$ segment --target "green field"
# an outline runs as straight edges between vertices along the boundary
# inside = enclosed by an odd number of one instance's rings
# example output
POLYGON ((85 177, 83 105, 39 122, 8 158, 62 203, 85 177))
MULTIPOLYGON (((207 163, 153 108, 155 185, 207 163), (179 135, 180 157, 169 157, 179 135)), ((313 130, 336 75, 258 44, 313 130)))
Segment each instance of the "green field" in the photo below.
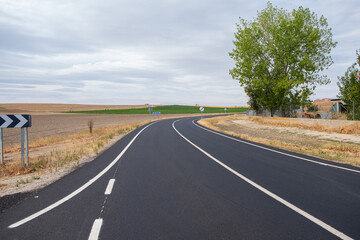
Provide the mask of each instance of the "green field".
MULTIPOLYGON (((159 112, 162 114, 188 114, 201 113, 199 109, 199 106, 192 106, 174 105, 170 105, 168 106, 162 106, 154 107, 152 108, 152 112, 159 112)), ((98 114, 149 114, 149 113, 147 108, 140 108, 138 109, 130 109, 108 110, 102 110, 86 111, 82 111, 66 112, 69 113, 75 113, 98 114)), ((224 108, 216 107, 204 107, 204 113, 225 113, 224 108)), ((248 109, 244 108, 227 108, 226 114, 227 113, 239 113, 244 112, 248 109)))

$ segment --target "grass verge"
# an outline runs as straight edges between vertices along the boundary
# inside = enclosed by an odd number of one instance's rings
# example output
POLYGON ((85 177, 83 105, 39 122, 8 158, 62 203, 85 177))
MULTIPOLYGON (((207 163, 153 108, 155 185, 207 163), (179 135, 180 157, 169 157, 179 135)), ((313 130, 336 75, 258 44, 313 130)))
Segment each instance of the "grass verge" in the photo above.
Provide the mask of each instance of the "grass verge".
MULTIPOLYGON (((311 130, 327 132, 330 132, 346 134, 360 134, 360 122, 358 121, 353 121, 349 123, 351 124, 345 125, 331 126, 319 124, 320 123, 316 122, 312 124, 305 124, 303 120, 305 119, 291 119, 291 121, 288 121, 284 118, 280 118, 274 117, 270 118, 260 117, 249 117, 250 120, 256 123, 261 124, 276 126, 287 127, 294 127, 311 130)), ((306 120, 310 121, 314 120, 308 119, 306 120)), ((336 121, 334 120, 328 120, 331 121, 336 121)))
MULTIPOLYGON (((252 129, 238 126, 238 125, 232 122, 232 120, 238 120, 242 117, 232 115, 232 116, 203 119, 199 121, 200 124, 210 129, 247 140, 279 148, 317 157, 328 160, 352 165, 356 166, 360 166, 360 144, 350 143, 320 139, 300 134, 289 134, 275 131, 259 129, 252 129)), ((283 118, 284 126, 290 126, 283 118)), ((281 126, 278 121, 277 126, 281 126)), ((263 124, 267 124, 264 120, 263 124)), ((293 128, 296 125, 292 125, 293 128)))
MULTIPOLYGON (((64 135, 59 135, 42 138, 32 142, 29 146, 30 155, 29 160, 29 168, 22 168, 19 153, 12 161, 8 161, 4 164, 0 166, 0 178, 5 178, 11 176, 22 175, 30 173, 36 173, 39 178, 42 172, 55 172, 60 168, 70 163, 75 167, 79 164, 79 158, 93 154, 98 154, 101 149, 113 138, 119 136, 126 134, 135 129, 147 123, 146 121, 138 124, 133 124, 117 126, 93 128, 92 134, 87 130, 75 133, 64 135)), ((5 149, 6 154, 7 153, 19 152, 20 147, 17 146, 9 149, 5 149)), ((18 184, 26 184, 26 180, 25 182, 18 182, 18 184)), ((38 179, 30 179, 34 181, 38 179)))

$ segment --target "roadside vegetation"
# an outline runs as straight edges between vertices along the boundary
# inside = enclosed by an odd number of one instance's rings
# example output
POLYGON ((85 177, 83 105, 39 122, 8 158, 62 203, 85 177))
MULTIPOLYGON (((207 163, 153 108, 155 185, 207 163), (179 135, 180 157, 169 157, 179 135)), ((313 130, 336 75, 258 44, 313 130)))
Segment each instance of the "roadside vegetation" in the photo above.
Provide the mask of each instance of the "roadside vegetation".
POLYGON ((344 107, 347 109, 346 115, 348 120, 360 120, 360 72, 356 65, 360 66, 360 54, 358 49, 357 52, 357 63, 353 63, 346 71, 344 76, 338 77, 339 82, 337 83, 339 88, 339 92, 338 97, 348 104, 344 107))
MULTIPOLYGON (((199 109, 200 106, 194 106, 174 105, 170 105, 166 106, 157 106, 152 108, 152 112, 159 112, 162 114, 197 114, 201 113, 199 109)), ((69 113, 75 113, 98 114, 149 114, 148 108, 135 108, 133 109, 128 109, 106 110, 84 111, 78 111, 66 112, 69 113)), ((246 112, 247 108, 238 108, 228 107, 225 112, 225 107, 204 107, 204 113, 237 113, 246 112)))
POLYGON ((252 20, 240 19, 235 33, 234 48, 229 54, 235 63, 235 67, 230 70, 230 76, 239 82, 250 99, 248 103, 251 109, 256 111, 263 110, 269 110, 272 117, 277 109, 286 114, 310 103, 309 96, 313 94, 316 87, 331 82, 327 76, 321 75, 323 70, 328 68, 333 62, 329 52, 338 44, 332 38, 332 29, 328 26, 327 19, 323 16, 318 17, 316 13, 312 12, 307 8, 300 7, 290 12, 272 5, 269 1, 266 8, 258 12, 257 17, 252 20))
MULTIPOLYGON (((304 134, 300 129, 309 129, 313 131, 319 131, 333 133, 359 134, 360 123, 357 122, 350 125, 336 127, 317 124, 310 126, 299 121, 289 121, 289 119, 279 118, 273 122, 274 118, 240 116, 235 114, 231 116, 203 119, 198 122, 208 128, 233 136, 274 147, 275 147, 313 156, 332 161, 349 164, 356 166, 360 166, 360 144, 351 141, 347 142, 337 140, 323 139, 319 137, 304 134), (296 133, 292 132, 290 133, 285 130, 280 130, 270 127, 272 126, 299 128, 300 130, 296 133), (242 125, 236 124, 236 121, 246 120, 248 123, 242 125), (266 127, 253 128, 258 124, 266 127)), ((357 135, 351 135, 354 137, 358 139, 357 135)))
MULTIPOLYGON (((6 161, 4 165, 0 165, 0 178, 5 178, 11 176, 22 175, 30 173, 36 173, 35 180, 39 179, 41 174, 47 172, 56 172, 60 168, 68 164, 72 163, 71 167, 77 167, 79 164, 79 159, 86 156, 96 156, 113 138, 124 135, 140 126, 144 125, 146 122, 136 124, 132 124, 117 126, 109 126, 94 128, 91 131, 87 130, 69 134, 51 136, 38 139, 30 143, 29 147, 30 153, 29 161, 30 165, 27 169, 21 166, 20 155, 20 145, 5 149, 5 153, 8 154, 15 153, 14 157, 12 161, 6 161)), ((16 184, 25 184, 26 182, 21 182, 21 181, 16 184)))

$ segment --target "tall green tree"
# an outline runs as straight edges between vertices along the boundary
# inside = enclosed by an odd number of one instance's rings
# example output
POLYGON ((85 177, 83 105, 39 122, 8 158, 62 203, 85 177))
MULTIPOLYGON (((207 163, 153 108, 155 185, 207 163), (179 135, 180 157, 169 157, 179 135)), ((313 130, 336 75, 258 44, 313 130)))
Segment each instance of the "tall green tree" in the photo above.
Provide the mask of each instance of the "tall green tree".
POLYGON ((320 75, 320 72, 329 67, 333 62, 330 55, 331 49, 335 47, 337 43, 332 40, 332 34, 326 19, 322 15, 319 19, 316 14, 307 9, 300 7, 290 12, 274 7, 269 1, 267 7, 258 13, 257 17, 252 21, 247 21, 244 19, 240 18, 240 22, 237 26, 234 43, 235 47, 229 54, 231 58, 235 61, 235 67, 230 70, 230 75, 235 79, 239 81, 241 86, 245 87, 245 92, 251 97, 252 92, 256 92, 256 103, 266 109, 271 110, 272 116, 274 111, 288 105, 293 101, 302 105, 306 104, 309 98, 317 85, 329 83, 329 79, 325 76, 320 75))
POLYGON ((259 99, 261 93, 256 91, 256 89, 251 87, 252 86, 246 86, 245 89, 249 98, 249 99, 248 103, 251 109, 256 111, 257 114, 258 112, 262 107, 258 101, 256 100, 259 99))
MULTIPOLYGON (((356 63, 354 63, 347 69, 344 76, 338 77, 339 82, 337 83, 340 91, 339 92, 338 97, 342 99, 348 106, 347 108, 348 112, 347 117, 348 115, 348 119, 355 119, 360 120, 360 79, 359 75, 360 73, 358 68, 356 68, 356 63), (355 113, 355 115, 353 115, 353 110, 355 113)), ((360 58, 358 50, 357 52, 357 61, 360 68, 360 58)))

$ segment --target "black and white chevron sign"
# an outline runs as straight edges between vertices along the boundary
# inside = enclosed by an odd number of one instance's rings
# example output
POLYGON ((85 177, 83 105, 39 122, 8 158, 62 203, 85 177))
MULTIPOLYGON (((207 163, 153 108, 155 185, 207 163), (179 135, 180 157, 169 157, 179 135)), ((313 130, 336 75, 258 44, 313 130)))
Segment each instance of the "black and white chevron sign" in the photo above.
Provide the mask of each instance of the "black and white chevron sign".
POLYGON ((31 115, 0 115, 0 128, 18 128, 31 127, 31 115))

